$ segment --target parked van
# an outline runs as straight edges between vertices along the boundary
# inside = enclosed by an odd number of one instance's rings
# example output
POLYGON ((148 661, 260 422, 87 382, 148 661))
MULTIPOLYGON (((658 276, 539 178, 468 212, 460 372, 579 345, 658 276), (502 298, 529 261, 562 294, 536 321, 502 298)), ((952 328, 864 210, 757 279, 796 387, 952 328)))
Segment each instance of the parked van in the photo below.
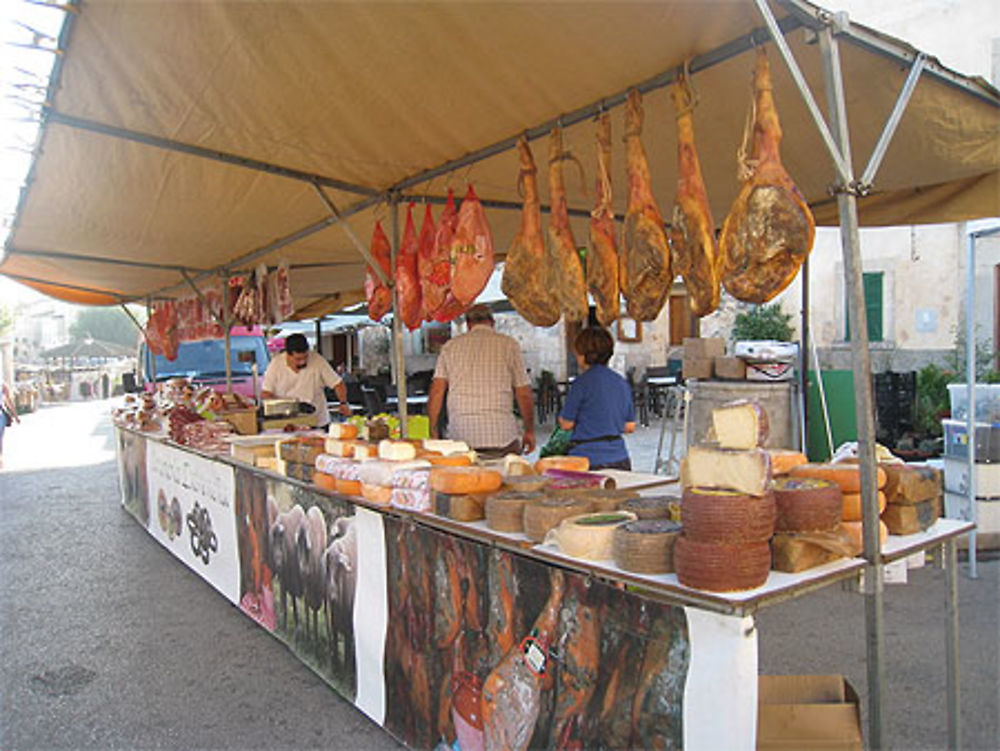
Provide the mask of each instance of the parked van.
MULTIPOLYGON (((162 382, 173 377, 183 377, 191 379, 196 385, 207 385, 218 391, 226 391, 225 342, 224 338, 180 342, 177 358, 171 361, 160 355, 155 356, 155 381, 162 382)), ((232 391, 249 397, 253 397, 252 365, 257 364, 259 381, 262 379, 271 357, 267 342, 259 326, 252 329, 233 327, 230 338, 232 385, 232 391)), ((153 370, 150 355, 144 341, 140 347, 139 359, 143 388, 149 391, 152 387, 152 376, 153 370)))

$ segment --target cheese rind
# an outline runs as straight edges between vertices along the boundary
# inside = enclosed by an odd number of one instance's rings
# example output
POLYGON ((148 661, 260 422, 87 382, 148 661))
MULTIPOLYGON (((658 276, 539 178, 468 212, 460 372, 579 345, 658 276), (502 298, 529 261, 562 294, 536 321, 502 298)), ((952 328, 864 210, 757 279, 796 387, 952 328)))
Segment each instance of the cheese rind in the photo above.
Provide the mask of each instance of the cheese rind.
POLYGON ((590 465, 589 458, 584 456, 550 456, 538 460, 534 467, 537 473, 543 473, 547 470, 551 469, 582 472, 588 472, 590 465))
POLYGON ((712 410, 712 420, 717 442, 721 448, 745 450, 761 447, 765 444, 769 436, 769 422, 764 408, 757 402, 750 400, 737 400, 712 410))
POLYGON ((763 449, 754 449, 745 451, 694 446, 690 450, 684 462, 681 480, 683 487, 696 487, 718 489, 729 489, 750 495, 761 496, 766 494, 771 481, 770 457, 763 449))
POLYGON ((914 505, 941 497, 943 492, 942 474, 940 470, 929 467, 898 463, 879 463, 880 468, 886 473, 887 479, 885 491, 889 504, 914 505))
POLYGON ((359 434, 359 429, 357 425, 350 423, 339 423, 333 422, 328 427, 328 433, 329 437, 337 439, 357 439, 359 434))

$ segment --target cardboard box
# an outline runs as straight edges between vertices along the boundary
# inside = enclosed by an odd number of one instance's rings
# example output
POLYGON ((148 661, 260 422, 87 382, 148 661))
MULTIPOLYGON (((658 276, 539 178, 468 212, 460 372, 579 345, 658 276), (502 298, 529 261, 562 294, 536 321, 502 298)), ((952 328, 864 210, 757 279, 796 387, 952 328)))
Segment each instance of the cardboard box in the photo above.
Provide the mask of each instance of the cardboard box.
POLYGON ((682 362, 682 376, 685 380, 690 379, 712 379, 714 358, 691 358, 685 355, 682 362))
POLYGON ((714 360, 714 370, 716 378, 727 380, 745 380, 747 373, 746 363, 743 359, 735 357, 716 357, 714 360))
POLYGON ((799 676, 759 676, 757 750, 762 751, 786 751, 790 749, 810 749, 862 751, 863 747, 858 694, 842 676, 803 675, 799 676))
POLYGON ((703 359, 711 360, 717 357, 725 356, 726 348, 724 339, 716 337, 710 337, 706 338, 683 338, 683 354, 684 358, 703 359))

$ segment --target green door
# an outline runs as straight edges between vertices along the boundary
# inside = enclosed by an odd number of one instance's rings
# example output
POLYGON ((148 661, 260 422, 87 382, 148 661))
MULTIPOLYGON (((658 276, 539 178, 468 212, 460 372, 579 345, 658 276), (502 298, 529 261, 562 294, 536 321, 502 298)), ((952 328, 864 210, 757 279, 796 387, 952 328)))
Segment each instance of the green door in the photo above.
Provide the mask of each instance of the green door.
MULTIPOLYGON (((865 272, 863 276, 863 284, 869 341, 876 342, 883 342, 883 272, 865 272)), ((845 307, 845 338, 848 342, 851 338, 850 327, 850 317, 848 312, 849 302, 845 307)))

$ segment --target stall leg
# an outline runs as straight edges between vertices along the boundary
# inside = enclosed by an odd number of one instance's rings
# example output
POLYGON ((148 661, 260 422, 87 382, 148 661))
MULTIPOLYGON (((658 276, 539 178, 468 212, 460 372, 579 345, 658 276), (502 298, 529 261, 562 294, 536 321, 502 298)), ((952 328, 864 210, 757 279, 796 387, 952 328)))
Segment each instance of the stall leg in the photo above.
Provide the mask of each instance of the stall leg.
POLYGON ((944 566, 946 577, 946 615, 947 619, 946 640, 947 700, 948 726, 948 748, 957 751, 960 747, 961 727, 959 685, 960 672, 959 665, 959 623, 957 538, 952 537, 944 543, 944 566))

